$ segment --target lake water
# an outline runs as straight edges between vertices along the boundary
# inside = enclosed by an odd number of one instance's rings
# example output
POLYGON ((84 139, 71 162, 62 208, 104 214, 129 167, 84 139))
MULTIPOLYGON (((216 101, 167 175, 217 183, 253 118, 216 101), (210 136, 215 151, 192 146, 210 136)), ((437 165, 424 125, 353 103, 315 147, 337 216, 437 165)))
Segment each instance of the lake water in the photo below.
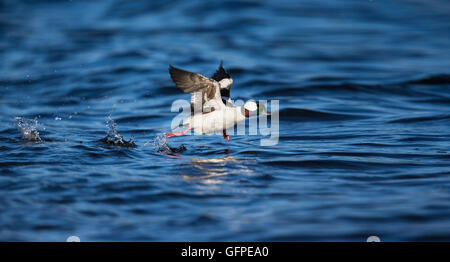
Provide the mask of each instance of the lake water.
POLYGON ((450 240, 450 4, 445 0, 409 1, 172 1, 30 1, 1 1, 0 11, 0 241, 64 241, 73 234, 84 241, 363 241, 369 236, 379 236, 382 241, 450 240), (214 73, 221 59, 234 79, 231 95, 233 99, 279 100, 279 142, 273 146, 260 146, 261 135, 231 135, 228 143, 221 135, 176 137, 165 140, 162 134, 170 130, 171 121, 178 114, 170 111, 173 100, 190 98, 174 86, 167 71, 170 64, 209 76, 214 73), (170 153, 170 147, 179 151, 170 153))

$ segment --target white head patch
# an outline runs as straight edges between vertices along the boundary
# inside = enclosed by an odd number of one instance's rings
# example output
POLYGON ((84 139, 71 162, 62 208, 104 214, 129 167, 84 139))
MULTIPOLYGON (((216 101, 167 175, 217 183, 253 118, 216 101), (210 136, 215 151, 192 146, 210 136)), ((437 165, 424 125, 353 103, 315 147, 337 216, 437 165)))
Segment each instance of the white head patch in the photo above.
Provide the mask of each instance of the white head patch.
POLYGON ((244 106, 245 109, 252 112, 257 110, 257 105, 255 101, 249 101, 245 103, 244 106))
POLYGON ((227 88, 233 84, 233 80, 230 78, 225 78, 219 81, 219 83, 221 88, 227 88))

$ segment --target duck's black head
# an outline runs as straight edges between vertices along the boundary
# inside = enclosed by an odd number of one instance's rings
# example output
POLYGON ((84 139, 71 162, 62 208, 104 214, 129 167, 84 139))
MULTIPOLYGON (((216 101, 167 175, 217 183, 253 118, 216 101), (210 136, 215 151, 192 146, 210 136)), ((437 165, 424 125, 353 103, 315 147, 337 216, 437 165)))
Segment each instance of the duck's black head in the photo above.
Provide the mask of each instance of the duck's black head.
POLYGON ((222 60, 219 67, 212 77, 212 79, 213 79, 219 82, 220 81, 223 79, 227 79, 225 78, 231 79, 231 77, 226 71, 223 67, 223 62, 222 60))

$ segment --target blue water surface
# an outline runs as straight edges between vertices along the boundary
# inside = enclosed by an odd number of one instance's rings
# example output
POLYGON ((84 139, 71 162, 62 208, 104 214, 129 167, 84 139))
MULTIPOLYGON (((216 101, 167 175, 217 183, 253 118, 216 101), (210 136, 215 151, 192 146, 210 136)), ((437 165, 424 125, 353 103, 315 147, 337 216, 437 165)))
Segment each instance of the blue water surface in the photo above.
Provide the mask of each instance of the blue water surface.
POLYGON ((15 1, 0 1, 0 241, 64 241, 72 234, 86 241, 364 241, 374 234, 384 241, 450 240, 450 4, 446 0, 349 1, 211 1, 15 1), (174 86, 168 73, 169 64, 211 76, 221 60, 234 79, 231 95, 234 99, 279 100, 279 142, 273 146, 260 146, 261 135, 231 135, 229 143, 220 135, 171 138, 167 142, 161 135, 170 129, 171 121, 178 113, 170 111, 173 100, 190 98, 174 86))

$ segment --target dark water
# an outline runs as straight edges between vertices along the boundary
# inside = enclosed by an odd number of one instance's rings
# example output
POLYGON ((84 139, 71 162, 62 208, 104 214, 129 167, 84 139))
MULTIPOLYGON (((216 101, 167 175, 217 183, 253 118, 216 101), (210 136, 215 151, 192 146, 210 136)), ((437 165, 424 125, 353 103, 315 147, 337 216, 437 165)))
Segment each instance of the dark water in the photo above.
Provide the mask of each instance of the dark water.
POLYGON ((70 235, 79 236, 82 241, 177 240, 203 241, 216 240, 312 240, 317 241, 340 240, 364 241, 369 235, 378 235, 382 241, 450 240, 450 6, 448 1, 232 1, 118 1, 0 1, 0 240, 63 241, 70 235), (259 146, 261 136, 233 135, 228 143, 220 136, 191 136, 170 139, 168 145, 158 136, 169 130, 174 113, 169 111, 173 100, 189 97, 173 87, 167 69, 169 64, 211 75, 222 58, 234 78, 233 99, 280 99, 279 144, 271 147, 259 146), (157 151, 169 147, 179 150, 176 155, 157 151))

